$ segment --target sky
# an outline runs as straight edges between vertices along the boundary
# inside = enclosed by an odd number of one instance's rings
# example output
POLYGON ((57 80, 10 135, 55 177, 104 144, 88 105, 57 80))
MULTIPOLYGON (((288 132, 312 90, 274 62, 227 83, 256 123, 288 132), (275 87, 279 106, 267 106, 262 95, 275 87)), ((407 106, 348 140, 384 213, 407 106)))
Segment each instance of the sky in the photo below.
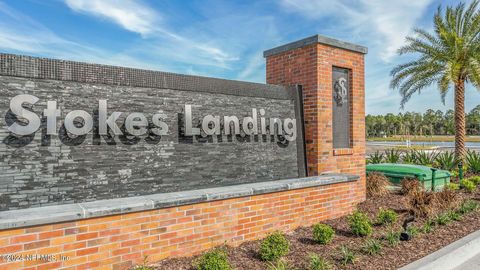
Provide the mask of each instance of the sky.
MULTIPOLYGON (((444 110, 453 109, 453 89, 449 92, 444 106, 436 88, 426 89, 411 99, 402 111, 400 107, 401 96, 396 91, 389 88, 390 70, 395 66, 408 60, 408 56, 398 56, 396 50, 404 44, 405 38, 416 26, 431 31, 433 15, 439 5, 445 6, 455 4, 456 0, 253 0, 83 0, 0 0, 0 52, 124 66, 196 75, 265 83, 265 61, 262 51, 287 43, 318 34, 366 46, 370 50, 366 56, 366 113, 371 114, 382 114, 410 111, 423 112, 428 108, 444 110)), ((480 104, 480 92, 468 84, 466 94, 466 111, 480 104)))

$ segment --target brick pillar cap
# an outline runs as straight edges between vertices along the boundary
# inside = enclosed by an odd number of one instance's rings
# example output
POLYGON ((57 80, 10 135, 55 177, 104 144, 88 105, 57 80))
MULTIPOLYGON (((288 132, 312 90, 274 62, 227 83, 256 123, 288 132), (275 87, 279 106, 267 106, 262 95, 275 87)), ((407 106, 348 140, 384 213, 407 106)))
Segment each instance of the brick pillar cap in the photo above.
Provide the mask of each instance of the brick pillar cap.
POLYGON ((317 34, 313 36, 309 37, 296 41, 283 45, 267 50, 263 52, 264 57, 268 57, 277 54, 292 50, 314 44, 318 43, 356 52, 364 54, 367 54, 368 48, 363 46, 343 41, 323 36, 317 34))

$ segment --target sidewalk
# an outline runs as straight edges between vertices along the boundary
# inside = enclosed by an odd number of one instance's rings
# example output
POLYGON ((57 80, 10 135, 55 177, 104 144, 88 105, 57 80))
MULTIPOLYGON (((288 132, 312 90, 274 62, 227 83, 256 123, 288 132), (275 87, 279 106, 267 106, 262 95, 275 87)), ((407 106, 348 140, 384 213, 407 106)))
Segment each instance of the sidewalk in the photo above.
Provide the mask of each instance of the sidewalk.
POLYGON ((480 269, 480 231, 477 231, 423 258, 401 268, 399 270, 435 270, 439 269, 446 270, 467 270, 480 269))

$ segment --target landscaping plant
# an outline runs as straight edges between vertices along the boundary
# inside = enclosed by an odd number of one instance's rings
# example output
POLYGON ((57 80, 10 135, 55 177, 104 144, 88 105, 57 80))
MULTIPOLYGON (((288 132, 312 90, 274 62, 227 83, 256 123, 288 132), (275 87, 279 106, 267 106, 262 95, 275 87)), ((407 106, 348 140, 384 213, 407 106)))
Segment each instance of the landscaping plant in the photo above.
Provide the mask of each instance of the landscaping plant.
POLYGON ((436 206, 435 194, 431 192, 423 191, 418 191, 416 192, 411 192, 407 194, 405 199, 406 207, 413 212, 416 217, 429 217, 437 212, 436 206))
POLYGON ((355 253, 346 246, 341 246, 340 250, 341 254, 341 259, 342 265, 353 264, 355 261, 356 257, 355 253))
POLYGON ((401 192, 403 195, 407 195, 413 192, 418 192, 423 191, 423 186, 418 179, 414 178, 404 178, 401 182, 401 192))
POLYGON ((396 222, 396 221, 398 217, 397 213, 396 213, 392 210, 388 209, 380 208, 378 215, 377 213, 376 223, 380 225, 390 225, 396 222))
POLYGON ((457 165, 457 163, 455 159, 455 156, 453 152, 450 152, 446 151, 448 152, 443 152, 437 155, 435 159, 434 166, 440 169, 450 171, 456 169, 457 165))
POLYGON ((197 270, 231 270, 232 268, 228 259, 227 253, 224 249, 220 248, 215 248, 203 254, 195 261, 193 266, 197 270))
POLYGON ((357 210, 352 214, 348 217, 348 222, 352 233, 358 236, 367 236, 371 234, 373 230, 372 228, 372 224, 370 220, 366 214, 361 212, 357 210))
POLYGON ((416 153, 417 152, 413 150, 409 150, 404 153, 402 157, 402 162, 408 164, 415 164, 417 159, 416 153))
POLYGON ((460 221, 462 218, 461 214, 459 212, 452 210, 451 210, 447 212, 448 217, 452 220, 455 221, 460 221))
POLYGON ((420 230, 415 226, 412 225, 412 226, 407 227, 407 231, 410 235, 413 238, 419 235, 420 234, 420 230))
POLYGON ((363 251, 368 255, 374 255, 380 252, 382 248, 382 247, 379 241, 375 239, 367 239, 364 246, 363 247, 363 251))
POLYGON ((282 260, 278 260, 275 262, 268 262, 267 267, 268 270, 293 270, 296 268, 291 267, 286 261, 282 260))
POLYGON ((469 181, 473 182, 476 186, 480 185, 480 176, 473 176, 466 179, 470 180, 469 181))
POLYGON ((289 242, 285 237, 283 233, 277 231, 270 234, 262 241, 260 249, 260 255, 263 260, 268 261, 276 261, 289 252, 289 248, 290 246, 289 242))
POLYGON ((460 181, 460 187, 464 189, 466 189, 464 190, 470 193, 472 193, 476 190, 476 186, 475 183, 467 179, 464 179, 460 181))
POLYGON ((313 238, 317 243, 324 244, 328 244, 333 238, 335 234, 335 233, 334 229, 330 226, 325 224, 315 224, 313 227, 313 238))
POLYGON ((436 221, 432 219, 428 219, 424 224, 422 228, 423 233, 429 233, 433 231, 436 224, 436 221))
POLYGON ((480 204, 477 202, 472 200, 468 200, 468 201, 463 202, 460 206, 458 210, 459 213, 462 214, 466 214, 470 212, 474 211, 480 208, 480 204))
POLYGON ((376 152, 370 155, 369 156, 366 160, 367 164, 375 164, 382 163, 384 159, 384 154, 379 152, 380 151, 376 151, 376 152))
POLYGON ((332 266, 330 262, 322 257, 316 254, 310 254, 309 259, 309 263, 308 270, 328 270, 332 269, 332 266))
POLYGON ((448 189, 455 191, 460 189, 460 185, 456 183, 449 183, 447 186, 448 189))
POLYGON ((449 217, 448 213, 443 213, 439 215, 438 215, 436 219, 436 224, 441 225, 446 225, 451 222, 450 215, 449 217))
POLYGON ((460 202, 459 198, 459 194, 454 190, 447 187, 441 191, 434 193, 434 203, 438 210, 443 212, 452 209, 457 208, 460 202))
POLYGON ((385 151, 384 162, 389 163, 398 163, 400 160, 401 156, 399 151, 394 149, 388 149, 386 150, 385 151))
POLYGON ((395 231, 392 227, 386 234, 384 237, 386 241, 387 241, 390 246, 397 246, 400 241, 400 233, 399 231, 395 231))
POLYGON ((385 175, 381 173, 373 172, 374 173, 369 173, 367 174, 366 183, 367 196, 370 197, 382 196, 389 193, 388 188, 388 187, 390 183, 388 179, 385 175))
POLYGON ((144 256, 142 264, 134 266, 132 269, 135 270, 154 270, 154 268, 150 266, 148 266, 148 256, 144 256))
POLYGON ((416 163, 420 165, 428 166, 432 166, 435 162, 437 158, 438 154, 438 152, 434 151, 429 152, 425 151, 416 151, 416 163))
POLYGON ((475 151, 469 150, 466 155, 465 157, 465 161, 466 165, 468 171, 472 173, 479 174, 480 172, 480 155, 479 153, 475 151))

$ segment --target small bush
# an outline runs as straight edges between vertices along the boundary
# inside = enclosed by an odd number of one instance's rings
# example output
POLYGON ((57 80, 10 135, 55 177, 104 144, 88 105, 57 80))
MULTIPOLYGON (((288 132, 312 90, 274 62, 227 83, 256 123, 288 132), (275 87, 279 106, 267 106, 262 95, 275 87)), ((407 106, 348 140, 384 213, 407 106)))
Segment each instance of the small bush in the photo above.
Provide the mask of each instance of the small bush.
POLYGON ((385 156, 384 161, 387 163, 398 163, 400 160, 401 156, 399 151, 394 149, 389 149, 385 150, 385 156))
POLYGON ((408 164, 415 164, 417 159, 416 154, 417 153, 413 150, 410 150, 405 152, 402 158, 402 162, 408 164))
POLYGON ((291 270, 295 269, 289 265, 286 261, 282 260, 279 260, 274 263, 272 262, 268 262, 267 267, 268 270, 288 270, 293 269, 291 270))
POLYGON ((462 215, 458 212, 453 210, 449 210, 447 214, 448 214, 449 218, 454 221, 460 221, 462 219, 462 215))
POLYGON ((458 193, 452 189, 448 188, 444 188, 442 191, 434 193, 434 203, 438 209, 439 210, 444 212, 455 208, 458 207, 458 206, 460 202, 458 193))
POLYGON ((467 179, 464 179, 460 181, 460 186, 466 191, 470 193, 472 193, 476 190, 476 186, 475 183, 467 179))
POLYGON ((417 164, 431 167, 435 162, 439 153, 435 151, 430 152, 424 151, 416 151, 416 162, 417 164))
POLYGON ((450 215, 449 217, 448 213, 445 213, 438 215, 436 219, 436 223, 439 225, 446 225, 451 222, 450 215))
POLYGON ((429 233, 433 231, 436 223, 435 220, 429 219, 425 222, 425 223, 422 228, 423 233, 429 233))
POLYGON ((462 214, 466 214, 476 210, 480 207, 480 204, 477 202, 472 200, 468 200, 468 201, 463 202, 460 206, 458 210, 458 213, 462 214))
POLYGON ((480 176, 473 176, 466 179, 472 182, 477 186, 480 185, 480 176))
POLYGON ((377 216, 376 220, 377 224, 382 225, 390 225, 396 222, 398 218, 398 215, 393 210, 380 208, 380 210, 377 216))
POLYGON ((328 244, 332 239, 334 237, 335 233, 334 229, 330 226, 325 224, 315 224, 313 227, 313 238, 317 243, 324 244, 328 244))
POLYGON ((454 183, 450 183, 445 187, 451 190, 455 190, 454 191, 461 189, 460 188, 459 184, 454 183))
POLYGON ((414 238, 420 234, 420 232, 419 228, 416 228, 418 227, 412 225, 407 228, 407 233, 410 234, 411 237, 414 238))
POLYGON ((423 185, 417 179, 413 178, 404 178, 401 182, 401 192, 403 195, 407 195, 413 192, 418 192, 423 191, 423 185))
POLYGON ((384 237, 386 241, 387 241, 390 246, 397 246, 400 241, 400 232, 396 231, 392 229, 388 231, 384 237))
POLYGON ((354 264, 356 257, 355 253, 345 246, 341 246, 340 250, 341 254, 341 261, 342 265, 354 264))
POLYGON ((380 252, 382 248, 382 247, 379 241, 374 239, 367 239, 364 246, 363 247, 363 251, 368 255, 374 255, 380 252))
POLYGON ((367 164, 375 164, 382 163, 384 159, 384 154, 379 152, 380 151, 376 151, 376 152, 368 156, 366 160, 367 164))
POLYGON ((467 154, 465 157, 465 164, 469 172, 477 174, 480 173, 480 155, 479 153, 474 151, 469 150, 468 149, 467 154))
POLYGON ((370 197, 375 197, 384 195, 388 193, 388 187, 390 183, 387 177, 384 175, 380 173, 368 173, 367 175, 366 184, 367 196, 370 197))
POLYGON ((457 164, 454 153, 452 152, 442 152, 436 156, 434 165, 438 168, 444 170, 449 170, 447 171, 453 170, 456 168, 457 164))
POLYGON ((348 222, 352 233, 358 236, 367 236, 371 234, 373 230, 371 222, 367 215, 359 211, 356 211, 348 217, 348 222))
POLYGON ((319 256, 315 254, 311 254, 310 256, 310 260, 308 270, 328 270, 332 269, 332 266, 330 262, 322 257, 319 256))
POLYGON ((428 217, 432 216, 437 212, 435 194, 430 192, 422 191, 416 192, 410 192, 406 197, 406 207, 413 212, 416 217, 428 217))
POLYGON ((289 242, 282 233, 277 231, 269 235, 262 241, 260 249, 260 255, 263 260, 268 261, 276 261, 289 252, 289 246, 290 246, 289 242))
POLYGON ((225 250, 220 248, 216 248, 212 250, 205 253, 198 258, 194 263, 194 268, 197 270, 231 270, 232 268, 229 262, 227 254, 225 250))

